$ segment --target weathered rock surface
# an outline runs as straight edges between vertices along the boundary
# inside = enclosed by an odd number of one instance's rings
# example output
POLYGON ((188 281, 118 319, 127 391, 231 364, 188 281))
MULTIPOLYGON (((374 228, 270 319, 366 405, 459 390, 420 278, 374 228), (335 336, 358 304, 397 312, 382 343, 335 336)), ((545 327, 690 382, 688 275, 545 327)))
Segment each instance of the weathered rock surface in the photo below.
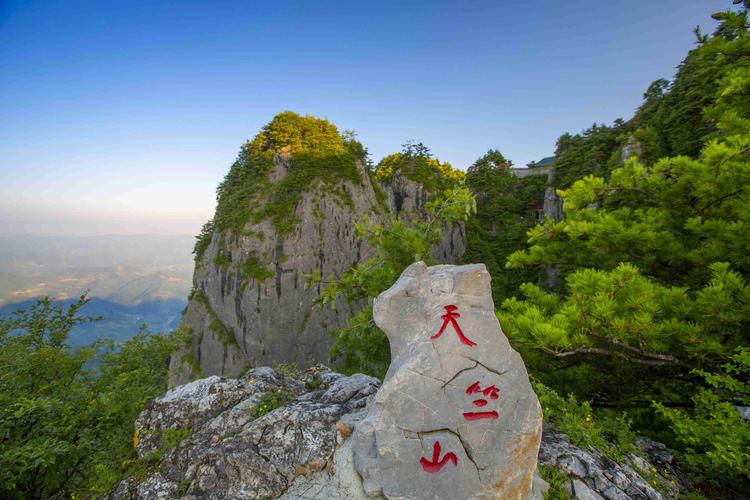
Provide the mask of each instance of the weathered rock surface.
MULTIPOLYGON (((539 458, 539 464, 553 466, 569 477, 571 481, 566 485, 573 498, 590 499, 625 500, 629 499, 650 500, 663 499, 664 495, 658 491, 635 470, 637 469, 656 477, 656 468, 643 458, 628 454, 627 463, 619 464, 595 449, 583 450, 571 444, 566 436, 550 427, 546 427, 544 433, 539 458)), ((679 492, 677 484, 659 477, 660 487, 668 492, 667 497, 676 498, 679 492)))
POLYGON ((738 412, 743 419, 750 424, 750 407, 746 407, 738 406, 736 408, 738 412))
POLYGON ((222 379, 216 376, 192 382, 172 390, 149 405, 138 418, 136 425, 138 455, 143 462, 156 461, 152 471, 139 481, 132 479, 123 481, 110 498, 191 498, 236 499, 275 498, 281 495, 297 476, 309 474, 329 466, 337 443, 337 432, 346 434, 346 421, 356 418, 356 412, 366 407, 367 399, 376 392, 380 382, 365 375, 344 376, 333 372, 324 367, 316 367, 306 371, 300 381, 280 375, 269 368, 253 369, 240 379, 222 379), (268 404, 268 395, 292 397, 292 401, 254 419, 259 404, 268 404), (186 434, 172 449, 165 450, 169 434, 186 434))
MULTIPOLYGON (((354 467, 353 434, 364 417, 380 384, 375 379, 362 375, 346 377, 318 365, 295 377, 285 376, 269 368, 258 368, 237 379, 224 379, 214 376, 181 386, 152 402, 142 413, 136 423, 138 439, 137 451, 146 472, 122 482, 109 496, 113 499, 230 499, 253 499, 266 498, 335 500, 372 498, 365 492, 361 477, 354 467), (259 418, 253 418, 256 408, 279 390, 293 399, 259 418), (175 445, 169 435, 181 437, 175 445)), ((646 458, 631 456, 623 463, 614 462, 592 448, 581 450, 552 428, 545 428, 538 463, 554 467, 568 478, 567 487, 573 498, 661 498, 641 475, 648 473, 650 482, 655 479, 667 498, 676 498, 678 483, 654 473, 673 468, 674 459, 661 444, 645 440, 638 443, 646 458)), ((457 498, 451 489, 433 498, 457 498)))
POLYGON ((354 437, 354 463, 368 495, 382 495, 393 498, 530 498, 542 427, 542 412, 521 358, 511 347, 502 332, 494 311, 490 287, 490 276, 483 265, 429 267, 420 262, 408 267, 396 283, 376 299, 374 307, 374 322, 389 335, 392 361, 382 386, 369 409, 367 417, 358 425, 354 437))
MULTIPOLYGON (((346 180, 334 186, 321 184, 312 185, 295 206, 294 215, 299 221, 293 232, 284 236, 279 235, 270 220, 246 224, 241 234, 215 231, 209 245, 196 265, 193 280, 194 293, 189 300, 180 325, 191 333, 191 341, 171 359, 169 387, 174 387, 202 376, 215 375, 236 377, 249 367, 290 363, 305 366, 327 361, 331 343, 330 330, 343 326, 355 310, 343 303, 337 309, 312 307, 321 290, 319 286, 306 289, 304 275, 317 271, 323 276, 338 275, 368 256, 368 245, 354 235, 354 224, 365 215, 375 222, 383 222, 390 212, 411 219, 425 216, 425 204, 428 196, 417 183, 408 180, 387 188, 390 204, 379 200, 372 182, 363 165, 358 163, 362 184, 346 180), (254 266, 271 277, 250 276, 244 262, 256 262, 254 266)), ((464 225, 446 226, 444 240, 434 248, 435 259, 443 263, 456 262, 464 252, 464 225)), ((278 155, 268 179, 277 183, 289 173, 291 162, 278 155)))

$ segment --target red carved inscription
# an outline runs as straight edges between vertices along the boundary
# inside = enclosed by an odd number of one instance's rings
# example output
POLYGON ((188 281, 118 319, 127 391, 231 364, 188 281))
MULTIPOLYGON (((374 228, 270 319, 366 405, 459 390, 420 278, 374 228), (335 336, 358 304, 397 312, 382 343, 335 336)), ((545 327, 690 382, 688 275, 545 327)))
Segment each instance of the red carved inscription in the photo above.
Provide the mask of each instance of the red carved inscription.
POLYGON ((443 323, 438 333, 430 337, 432 340, 439 338, 443 333, 449 323, 452 325, 462 343, 469 346, 476 346, 477 344, 466 337, 463 333, 455 318, 460 318, 460 314, 456 312, 458 307, 454 305, 443 306, 446 311, 446 314, 442 315, 443 323))
POLYGON ((434 473, 439 471, 448 461, 452 462, 454 466, 457 466, 457 457, 454 453, 450 452, 446 454, 440 459, 441 447, 439 441, 435 441, 433 448, 433 453, 432 460, 428 460, 424 457, 420 458, 420 463, 425 471, 429 473, 434 473))
MULTIPOLYGON (((499 399, 499 388, 493 385, 491 385, 483 389, 477 380, 466 389, 466 395, 471 396, 474 394, 480 394, 487 398, 494 400, 499 399)), ((466 420, 471 421, 483 419, 497 419, 499 415, 497 411, 493 410, 488 411, 482 411, 464 412, 463 415, 466 420)), ((471 402, 478 407, 485 407, 488 403, 488 399, 480 398, 471 402)))

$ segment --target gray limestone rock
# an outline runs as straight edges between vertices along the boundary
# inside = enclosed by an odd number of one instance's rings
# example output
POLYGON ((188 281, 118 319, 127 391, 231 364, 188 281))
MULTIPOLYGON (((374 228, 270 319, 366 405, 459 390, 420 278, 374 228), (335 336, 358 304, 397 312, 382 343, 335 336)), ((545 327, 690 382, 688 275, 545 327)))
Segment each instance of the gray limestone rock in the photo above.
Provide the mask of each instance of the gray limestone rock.
MULTIPOLYGON (((426 205, 430 198, 430 194, 417 182, 406 177, 400 173, 397 173, 382 187, 387 196, 387 203, 392 213, 405 220, 412 221, 424 220, 426 212, 426 205)), ((443 240, 434 247, 432 253, 433 258, 444 264, 455 263, 465 252, 465 226, 463 222, 455 225, 444 224, 442 228, 444 236, 443 240)))
MULTIPOLYGON (((373 497, 366 492, 360 474, 355 467, 354 446, 358 428, 365 420, 379 386, 378 380, 363 375, 345 376, 318 365, 292 379, 266 367, 251 370, 239 379, 224 379, 214 376, 178 387, 149 404, 136 422, 138 459, 149 465, 145 476, 122 481, 109 497, 115 499, 189 499, 270 498, 322 500, 335 499, 365 500, 373 497), (254 418, 254 411, 266 394, 284 391, 293 399, 259 418, 254 418), (172 432, 172 439, 163 439, 172 432)), ((666 498, 677 498, 683 487, 679 478, 674 476, 674 458, 662 444, 642 439, 635 443, 646 457, 630 455, 622 462, 613 461, 594 448, 582 449, 570 443, 567 436, 545 425, 538 463, 553 467, 569 479, 564 485, 573 498, 654 499, 662 497, 649 483, 655 480, 666 498)), ((535 473, 531 499, 542 500, 547 484, 535 473)), ((431 497, 470 498, 453 487, 431 497)))
POLYGON ((153 402, 139 416, 136 427, 139 440, 137 450, 140 460, 158 459, 157 463, 145 477, 138 480, 134 477, 122 482, 109 496, 114 499, 135 498, 139 499, 162 498, 254 499, 279 497, 298 477, 310 475, 338 464, 333 458, 334 451, 351 433, 351 426, 361 419, 368 400, 377 390, 379 383, 376 379, 359 374, 347 378, 320 366, 308 370, 300 380, 282 376, 267 368, 253 369, 240 379, 224 379, 214 376, 175 388, 153 402), (253 414, 265 394, 281 392, 292 398, 289 402, 257 418, 253 414), (179 443, 169 449, 165 436, 171 431, 181 431, 179 443))
POLYGON ((735 406, 738 412, 743 419, 750 424, 750 407, 735 406))
POLYGON ((354 467, 352 449, 352 439, 347 439, 336 451, 331 462, 331 468, 322 470, 310 475, 297 477, 286 492, 279 498, 283 500, 296 500, 300 499, 311 500, 353 500, 366 499, 367 495, 364 491, 361 480, 354 467))
POLYGON ((564 216, 563 207, 563 200, 558 195, 555 188, 549 185, 545 190, 543 204, 543 210, 545 215, 556 221, 562 220, 564 216))
POLYGON ((541 434, 542 412, 521 358, 511 347, 503 334, 495 314, 490 289, 490 276, 483 265, 429 267, 420 262, 408 267, 394 285, 378 297, 374 305, 374 319, 390 340, 392 361, 381 388, 376 395, 367 416, 356 428, 354 436, 354 464, 363 481, 365 493, 393 498, 530 498, 541 434))
MULTIPOLYGON (((305 287, 305 275, 317 271, 323 276, 338 275, 368 256, 368 244, 354 234, 354 224, 366 215, 372 221, 382 223, 389 214, 400 214, 393 205, 380 201, 364 165, 359 164, 362 183, 343 181, 334 186, 313 184, 294 207, 294 216, 299 222, 290 234, 279 235, 271 221, 248 222, 240 233, 215 231, 210 243, 196 265, 193 278, 194 292, 190 298, 180 326, 191 334, 190 342, 171 357, 169 386, 174 387, 197 378, 213 375, 236 377, 249 367, 292 362, 301 367, 327 361, 331 345, 330 330, 342 327, 360 305, 341 304, 337 309, 313 307, 322 287, 305 287), (270 277, 248 271, 247 262, 256 262, 270 277), (345 202, 333 192, 344 193, 345 202)), ((444 226, 445 239, 434 248, 435 257, 442 263, 456 262, 463 255, 465 238, 463 225, 444 226)), ((428 195, 418 184, 406 180, 398 193, 403 197, 403 217, 411 221, 425 216, 425 205, 428 195)), ((291 162, 279 154, 269 175, 270 182, 279 182, 289 171, 291 162)))
POLYGON ((621 152, 621 157, 620 159, 622 165, 632 156, 639 156, 642 154, 643 150, 642 144, 632 135, 631 135, 626 142, 622 147, 621 152))
POLYGON ((578 479, 574 479, 572 482, 573 497, 577 499, 584 500, 604 500, 602 496, 593 491, 583 482, 578 479))
MULTIPOLYGON (((591 448, 584 450, 570 443, 567 437, 551 427, 545 426, 539 457, 539 464, 552 466, 571 478, 573 498, 619 500, 633 499, 642 500, 659 500, 665 497, 657 490, 641 475, 647 473, 652 474, 654 482, 658 479, 661 488, 668 492, 667 497, 676 499, 679 493, 676 481, 659 476, 655 467, 643 458, 631 454, 627 455, 627 461, 620 463, 613 461, 598 450, 591 448)), ((654 446, 660 444, 651 442, 654 446)))

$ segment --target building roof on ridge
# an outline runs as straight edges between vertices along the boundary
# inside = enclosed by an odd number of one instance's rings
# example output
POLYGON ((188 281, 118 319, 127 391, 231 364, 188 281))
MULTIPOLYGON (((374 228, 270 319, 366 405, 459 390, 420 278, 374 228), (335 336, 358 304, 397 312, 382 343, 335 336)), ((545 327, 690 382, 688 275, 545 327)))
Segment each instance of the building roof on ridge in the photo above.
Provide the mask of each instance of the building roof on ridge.
POLYGON ((534 163, 534 167, 541 167, 551 165, 553 164, 555 160, 555 156, 548 156, 550 157, 546 157, 539 161, 534 163))

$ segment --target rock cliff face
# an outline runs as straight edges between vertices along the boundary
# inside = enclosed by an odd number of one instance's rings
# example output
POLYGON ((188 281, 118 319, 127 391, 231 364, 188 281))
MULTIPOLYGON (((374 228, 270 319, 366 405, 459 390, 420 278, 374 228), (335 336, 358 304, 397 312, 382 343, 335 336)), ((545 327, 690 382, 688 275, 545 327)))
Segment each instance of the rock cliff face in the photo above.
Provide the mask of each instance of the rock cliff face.
MULTIPOLYGON (((387 204, 390 212, 406 220, 419 220, 425 218, 426 205, 429 200, 430 196, 423 186, 417 182, 397 173, 393 179, 382 187, 387 196, 387 204)), ((445 223, 442 228, 444 236, 443 240, 433 248, 433 258, 441 263, 456 263, 465 252, 466 237, 464 223, 451 225, 445 223)))
MULTIPOLYGON (((256 178, 233 181, 256 190, 241 208, 252 214, 240 227, 216 227, 206 235, 205 246, 196 262, 192 292, 181 322, 181 328, 189 333, 190 341, 171 358, 169 387, 206 375, 238 376, 249 367, 291 362, 303 367, 327 361, 331 340, 329 332, 344 325, 357 308, 343 303, 335 310, 313 306, 321 287, 306 288, 304 275, 318 270, 322 276, 338 275, 368 256, 369 247, 354 235, 353 226, 363 215, 375 222, 384 222, 392 213, 412 220, 425 216, 425 204, 429 196, 417 183, 406 179, 383 186, 375 185, 363 163, 357 159, 346 175, 330 174, 340 167, 340 156, 319 153, 314 162, 297 162, 287 146, 277 151, 264 151, 274 159, 258 174, 248 168, 256 178), (288 202, 292 206, 288 214, 264 213, 257 208, 270 201, 278 204, 291 197, 286 186, 293 175, 303 179, 297 197, 288 202), (304 169, 324 173, 327 177, 299 174, 304 169)), ((433 251, 438 262, 451 263, 460 259, 464 249, 463 226, 445 227, 445 238, 433 251)), ((339 138, 335 127, 322 120, 294 115, 292 120, 314 120, 313 132, 330 127, 334 132, 334 141, 339 138)), ((272 121, 254 142, 266 144, 273 136, 272 121)), ((316 136, 314 140, 303 134, 302 141, 323 140, 316 136)))
POLYGON ((543 208, 544 214, 556 221, 561 221, 564 215, 563 208, 563 200, 558 196, 554 187, 549 186, 545 190, 543 204, 543 208))
MULTIPOLYGON (((384 209, 379 203, 368 175, 360 164, 362 184, 345 181, 332 188, 348 194, 346 203, 340 197, 331 195, 331 185, 320 185, 303 194, 293 213, 300 221, 289 235, 280 236, 270 220, 247 224, 242 233, 215 231, 194 272, 194 294, 190 299, 181 324, 191 331, 192 341, 172 359, 170 387, 195 378, 191 368, 198 364, 204 375, 236 376, 251 366, 293 362, 305 367, 326 360, 330 344, 328 330, 343 326, 350 313, 343 304, 338 313, 327 308, 312 307, 320 288, 306 289, 304 275, 317 270, 324 276, 341 273, 367 254, 367 247, 353 235, 354 224, 363 215, 382 222, 384 209)), ((277 182, 287 175, 290 163, 278 156, 269 177, 277 182)))

